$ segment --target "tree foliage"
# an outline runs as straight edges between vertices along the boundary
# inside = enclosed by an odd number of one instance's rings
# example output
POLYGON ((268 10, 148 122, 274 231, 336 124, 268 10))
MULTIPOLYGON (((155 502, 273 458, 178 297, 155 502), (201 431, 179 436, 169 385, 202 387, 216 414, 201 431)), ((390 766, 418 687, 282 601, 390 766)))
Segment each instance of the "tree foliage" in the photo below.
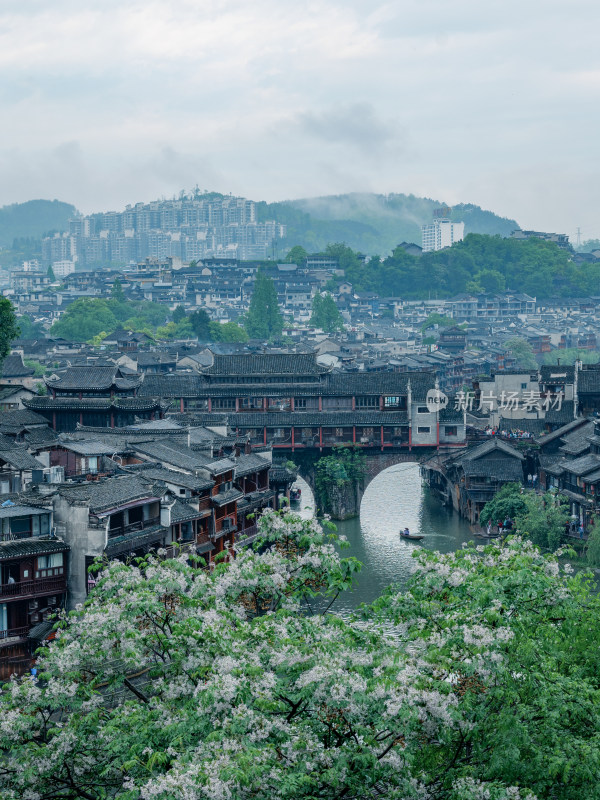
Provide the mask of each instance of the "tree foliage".
POLYGON ((523 490, 518 483, 508 483, 496 493, 495 497, 484 506, 480 515, 480 522, 485 525, 490 521, 493 525, 508 518, 512 519, 519 534, 530 539, 535 545, 555 551, 566 539, 566 529, 569 519, 569 508, 563 497, 550 492, 540 495, 530 490, 523 490))
POLYGON ((117 288, 117 296, 109 299, 87 299, 81 298, 72 303, 50 329, 50 335, 76 341, 89 341, 103 331, 107 335, 120 326, 130 330, 150 332, 155 331, 158 326, 164 325, 167 319, 168 310, 159 304, 143 301, 135 302, 118 300, 119 292, 117 288))
POLYGON ((550 242, 537 239, 515 239, 472 233, 451 247, 417 256, 408 253, 404 247, 396 246, 381 263, 371 260, 367 262, 344 243, 329 244, 324 252, 338 259, 347 279, 357 291, 373 291, 383 296, 399 296, 407 298, 447 297, 462 292, 497 292, 508 290, 524 292, 539 298, 561 295, 575 296, 600 292, 600 262, 575 264, 569 252, 550 242))
POLYGON ((0 297, 0 361, 9 354, 11 342, 19 336, 20 330, 13 306, 9 299, 4 297, 0 297))
POLYGON ((537 369, 538 365, 531 344, 524 339, 519 337, 514 337, 505 341, 505 347, 517 361, 517 366, 522 369, 533 370, 537 369))
POLYGON ((273 280, 265 275, 260 269, 257 274, 247 316, 245 322, 245 328, 250 338, 271 340, 280 336, 283 329, 283 317, 279 308, 276 289, 273 280))
POLYGON ((321 457, 315 464, 315 477, 317 489, 325 493, 332 484, 338 487, 345 486, 364 479, 366 468, 366 462, 364 454, 359 448, 350 446, 337 446, 331 455, 321 457))
POLYGON ((66 798, 93 800, 334 800, 379 797, 401 800, 574 800, 599 798, 600 602, 582 576, 573 577, 528 541, 516 539, 444 555, 419 550, 414 577, 405 593, 392 589, 354 620, 323 613, 339 592, 351 586, 359 566, 353 559, 340 559, 332 539, 315 522, 269 512, 259 522, 260 542, 210 572, 196 568, 186 556, 166 561, 158 554, 129 565, 113 561, 103 572, 85 607, 64 620, 54 642, 39 655, 39 679, 12 680, 0 694, 0 795, 7 800, 66 798))
POLYGON ((344 329, 344 320, 332 296, 327 293, 323 294, 317 292, 314 297, 312 303, 312 312, 310 320, 310 324, 315 327, 319 328, 326 332, 331 333, 344 329))

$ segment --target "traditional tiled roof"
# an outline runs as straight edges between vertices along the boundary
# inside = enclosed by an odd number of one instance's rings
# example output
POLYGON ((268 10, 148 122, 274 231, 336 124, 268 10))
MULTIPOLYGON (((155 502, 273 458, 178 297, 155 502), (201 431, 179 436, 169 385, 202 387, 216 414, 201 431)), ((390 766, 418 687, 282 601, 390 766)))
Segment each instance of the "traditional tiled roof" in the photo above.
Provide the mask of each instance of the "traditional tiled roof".
POLYGON ((167 464, 183 469, 194 471, 205 466, 210 459, 180 443, 173 440, 162 440, 153 440, 131 443, 131 447, 136 452, 148 456, 160 463, 167 464))
POLYGON ((46 379, 46 383, 49 387, 63 391, 107 391, 112 388, 123 389, 131 389, 136 387, 141 383, 141 378, 134 378, 124 377, 116 365, 110 366, 72 366, 55 379, 46 379))
POLYGON ((584 369, 579 372, 578 377, 578 394, 600 394, 600 368, 596 368, 594 369, 584 369))
POLYGON ((160 525, 155 525, 150 528, 146 528, 142 531, 138 532, 129 533, 122 536, 112 537, 108 540, 105 551, 108 557, 112 558, 125 553, 129 553, 135 550, 157 547, 163 544, 165 538, 168 533, 168 529, 160 525))
POLYGON ((47 426, 48 422, 45 417, 30 410, 26 409, 16 409, 18 410, 3 412, 0 416, 0 426, 6 426, 28 428, 39 426, 47 426))
MULTIPOLYGON (((462 462, 475 460, 492 455, 496 457, 503 454, 520 461, 524 461, 524 456, 517 450, 506 443, 496 438, 493 438, 488 441, 474 447, 470 448, 458 458, 462 462)), ((492 460, 488 458, 485 462, 492 460)))
POLYGON ((141 464, 143 465, 132 465, 124 469, 129 472, 139 473, 142 477, 161 482, 183 487, 193 491, 202 491, 211 488, 215 483, 208 478, 203 477, 168 469, 159 465, 141 464))
POLYGON ((523 470, 520 462, 512 459, 505 458, 501 459, 488 458, 484 460, 464 461, 463 466, 464 474, 469 477, 487 477, 502 481, 512 481, 521 482, 523 478, 523 470))
POLYGON ((536 441, 541 447, 561 439, 568 433, 585 425, 590 421, 586 418, 576 418, 578 419, 573 419, 557 429, 551 432, 539 437, 536 441))
POLYGON ((85 456, 111 455, 115 452, 113 448, 102 442, 88 438, 82 438, 74 439, 68 436, 60 436, 58 444, 65 449, 78 454, 85 456))
POLYGON ((241 477, 262 470, 270 468, 270 462, 266 459, 256 454, 245 454, 235 458, 235 477, 241 477))
POLYGON ((24 556, 37 555, 59 552, 65 552, 70 549, 68 545, 58 539, 38 538, 33 537, 25 539, 0 542, 0 561, 12 559, 24 556))
POLYGON ((13 447, 10 449, 0 449, 0 461, 6 462, 9 466, 17 470, 34 470, 43 469, 45 465, 32 456, 25 448, 13 447))
POLYGON ((108 478, 102 481, 85 483, 76 485, 62 484, 58 485, 58 493, 69 501, 87 504, 92 512, 98 514, 124 506, 139 501, 157 499, 153 493, 153 489, 151 485, 141 480, 136 476, 127 475, 108 478))
POLYGON ((32 376, 34 374, 35 370, 24 365, 21 354, 7 355, 2 363, 1 371, 2 373, 1 377, 6 379, 11 378, 20 378, 32 376))
POLYGON ((573 365, 542 365, 540 368, 540 377, 542 383, 551 385, 565 383, 569 384, 574 382, 575 373, 575 369, 573 365))
POLYGON ((588 454, 576 459, 568 461, 564 464, 565 469, 575 475, 579 476, 583 476, 590 472, 594 471, 600 468, 600 455, 592 454, 588 454))
POLYGON ((29 409, 40 411, 65 410, 108 410, 112 408, 117 410, 146 411, 158 410, 162 404, 149 397, 116 397, 112 399, 100 397, 85 397, 81 400, 73 397, 59 397, 55 399, 48 396, 36 396, 23 400, 23 404, 29 409))
POLYGON ((40 515, 49 513, 49 508, 31 506, 27 505, 14 504, 9 506, 4 507, 0 505, 0 519, 9 519, 17 517, 22 517, 34 515, 40 515))
POLYGON ((235 501, 243 497, 243 493, 237 489, 233 488, 213 496, 211 499, 217 506, 222 506, 235 501))
POLYGON ((316 363, 316 354, 269 353, 267 354, 247 354, 225 355, 215 354, 213 364, 203 371, 212 376, 251 375, 318 375, 327 371, 316 363))
POLYGON ((190 505, 178 499, 176 499, 170 510, 171 520, 171 524, 174 524, 199 518, 203 516, 203 512, 198 511, 190 505))

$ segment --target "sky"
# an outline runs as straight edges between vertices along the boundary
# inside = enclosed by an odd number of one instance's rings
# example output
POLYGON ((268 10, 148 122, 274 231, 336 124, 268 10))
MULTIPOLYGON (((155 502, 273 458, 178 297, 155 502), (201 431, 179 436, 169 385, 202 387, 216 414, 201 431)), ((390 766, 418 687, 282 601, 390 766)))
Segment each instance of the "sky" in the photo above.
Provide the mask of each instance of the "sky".
POLYGON ((471 202, 518 221, 521 227, 568 233, 575 243, 577 226, 583 240, 600 237, 600 49, 597 45, 600 17, 599 0, 343 0, 85 0, 1 0, 0 17, 0 205, 40 198, 71 202, 82 212, 121 210, 126 204, 172 196, 194 187, 268 201, 353 192, 410 193, 448 203, 471 202))

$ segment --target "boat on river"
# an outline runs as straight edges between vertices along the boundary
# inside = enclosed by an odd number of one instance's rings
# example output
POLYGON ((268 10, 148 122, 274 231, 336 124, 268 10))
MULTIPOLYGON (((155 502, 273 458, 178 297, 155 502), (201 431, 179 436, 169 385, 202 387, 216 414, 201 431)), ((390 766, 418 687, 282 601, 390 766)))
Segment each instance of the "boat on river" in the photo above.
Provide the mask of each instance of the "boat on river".
POLYGON ((422 540, 424 537, 424 535, 412 534, 408 534, 408 535, 401 532, 399 533, 401 539, 412 540, 422 540))

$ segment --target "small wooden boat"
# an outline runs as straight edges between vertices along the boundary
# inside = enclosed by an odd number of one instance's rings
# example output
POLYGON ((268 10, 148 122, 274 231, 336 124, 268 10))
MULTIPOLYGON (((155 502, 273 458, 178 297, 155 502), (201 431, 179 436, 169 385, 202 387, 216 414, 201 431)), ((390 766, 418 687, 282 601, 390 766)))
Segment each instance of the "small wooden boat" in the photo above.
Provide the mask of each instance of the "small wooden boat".
POLYGON ((400 533, 400 537, 401 539, 410 540, 422 540, 424 537, 424 535, 411 534, 407 535, 402 533, 400 533))

